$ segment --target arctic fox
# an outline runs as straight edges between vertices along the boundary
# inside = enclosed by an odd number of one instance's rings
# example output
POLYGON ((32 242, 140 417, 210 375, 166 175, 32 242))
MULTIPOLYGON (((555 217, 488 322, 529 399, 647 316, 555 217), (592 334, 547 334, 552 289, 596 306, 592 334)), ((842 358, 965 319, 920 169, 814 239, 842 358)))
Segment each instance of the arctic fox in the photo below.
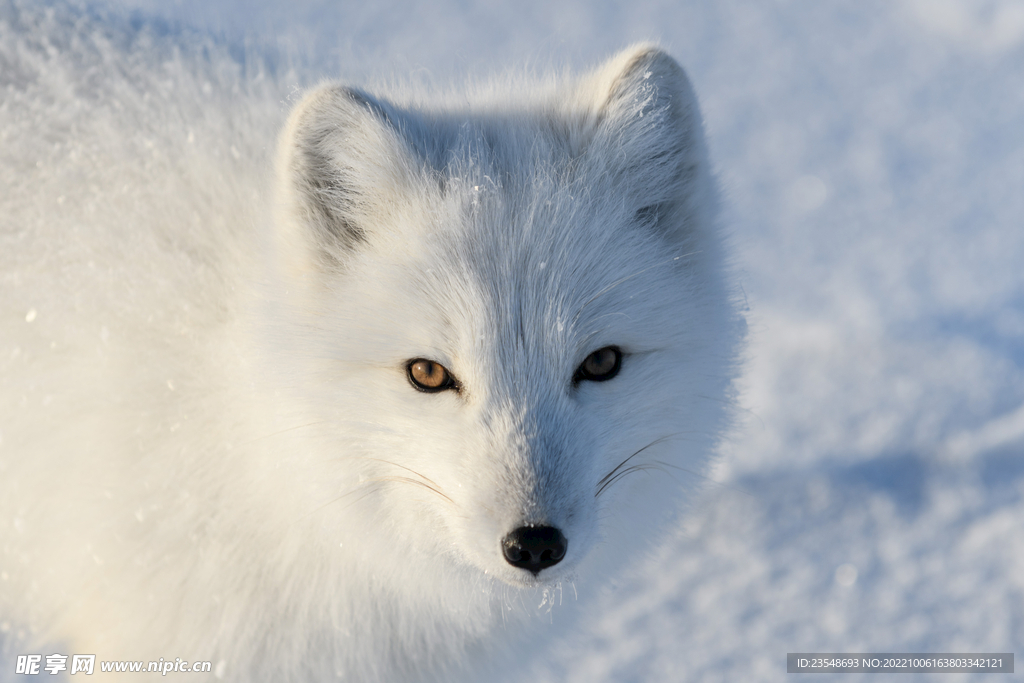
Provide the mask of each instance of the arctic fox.
POLYGON ((632 46, 581 77, 513 78, 437 96, 402 88, 371 91, 330 83, 314 88, 292 108, 273 153, 281 77, 140 29, 10 6, 0 14, 0 632, 9 677, 20 654, 94 654, 101 661, 210 663, 207 677, 238 681, 404 681, 480 676, 507 652, 566 624, 609 575, 639 562, 706 465, 726 421, 741 328, 725 276, 714 189, 696 100, 682 68, 656 46, 632 46))

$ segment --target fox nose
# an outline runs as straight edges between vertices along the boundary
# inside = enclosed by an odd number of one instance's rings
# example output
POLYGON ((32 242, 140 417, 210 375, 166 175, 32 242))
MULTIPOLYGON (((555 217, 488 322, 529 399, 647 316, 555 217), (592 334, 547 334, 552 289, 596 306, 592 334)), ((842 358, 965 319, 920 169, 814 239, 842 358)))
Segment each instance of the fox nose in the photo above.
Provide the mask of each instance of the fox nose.
POLYGON ((536 576, 540 571, 556 564, 564 558, 567 550, 567 540, 559 529, 549 526, 525 526, 516 529, 507 535, 502 542, 503 553, 506 560, 513 566, 529 570, 536 576))

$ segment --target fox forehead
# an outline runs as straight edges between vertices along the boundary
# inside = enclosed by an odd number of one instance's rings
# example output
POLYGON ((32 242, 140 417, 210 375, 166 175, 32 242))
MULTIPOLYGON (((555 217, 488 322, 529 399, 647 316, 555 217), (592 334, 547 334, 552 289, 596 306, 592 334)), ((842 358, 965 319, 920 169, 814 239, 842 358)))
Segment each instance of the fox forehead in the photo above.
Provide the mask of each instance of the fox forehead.
MULTIPOLYGON (((435 144, 447 139, 450 146, 435 151, 429 167, 404 194, 405 210, 388 224, 375 226, 370 242, 378 241, 373 269, 397 258, 437 285, 436 296, 445 299, 445 286, 460 278, 478 283, 474 291, 505 319, 527 311, 544 312, 544 317, 571 315, 578 323, 584 304, 598 292, 623 278, 635 279, 623 292, 650 284, 637 271, 664 260, 676 247, 636 218, 639 208, 602 172, 579 161, 562 135, 534 121, 510 123, 510 132, 502 133, 466 122, 454 126, 461 132, 452 139, 431 130, 435 144), (533 141, 524 153, 522 144, 507 142, 509 135, 533 141)), ((656 269, 653 275, 664 279, 671 269, 656 269)), ((465 282, 455 291, 467 291, 465 282)))
POLYGON ((399 322, 408 347, 402 353, 435 354, 438 361, 474 358, 506 365, 544 366, 560 375, 573 369, 587 354, 605 345, 645 347, 655 343, 656 329, 643 329, 657 319, 657 312, 640 312, 681 288, 678 273, 666 248, 628 217, 606 209, 608 202, 590 202, 585 197, 559 198, 564 188, 528 196, 506 192, 501 186, 466 185, 459 196, 449 197, 449 209, 399 231, 402 237, 356 256, 361 265, 351 277, 371 289, 366 315, 378 320, 382 310, 403 310, 404 320, 386 322, 392 331, 399 322), (660 291, 662 299, 649 295, 660 291))

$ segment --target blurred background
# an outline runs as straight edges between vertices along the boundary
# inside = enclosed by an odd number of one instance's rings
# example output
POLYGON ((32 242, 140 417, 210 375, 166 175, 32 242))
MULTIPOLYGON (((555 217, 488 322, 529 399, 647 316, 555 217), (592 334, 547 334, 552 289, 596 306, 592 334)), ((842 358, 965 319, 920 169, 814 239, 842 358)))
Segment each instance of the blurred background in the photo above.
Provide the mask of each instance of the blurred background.
MULTIPOLYGON (((741 386, 742 421, 727 440, 701 500, 690 510, 667 545, 595 606, 589 629, 516 673, 541 681, 783 681, 787 652, 1014 652, 1024 656, 1024 414, 1024 5, 1016 0, 638 0, 632 3, 466 0, 339 2, 304 0, 99 0, 95 4, 177 26, 193 27, 248 49, 280 55, 296 68, 296 88, 329 76, 359 83, 392 73, 443 83, 525 65, 584 68, 637 40, 657 40, 687 67, 701 100, 723 196, 734 265, 749 311, 750 336, 741 386)), ((969 675, 916 675, 913 680, 964 681, 969 675)), ((842 675, 842 681, 883 681, 887 676, 842 675)), ((1019 675, 974 676, 987 682, 1019 675)))

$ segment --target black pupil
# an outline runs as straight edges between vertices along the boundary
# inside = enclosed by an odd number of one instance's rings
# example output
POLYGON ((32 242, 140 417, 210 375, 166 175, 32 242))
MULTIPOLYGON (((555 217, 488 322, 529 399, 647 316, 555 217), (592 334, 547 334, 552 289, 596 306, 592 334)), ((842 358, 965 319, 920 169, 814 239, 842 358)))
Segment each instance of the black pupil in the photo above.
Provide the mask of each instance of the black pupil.
POLYGON ((424 361, 417 364, 418 375, 417 379, 422 383, 431 387, 436 387, 443 383, 444 379, 444 369, 438 364, 428 361, 424 361))
POLYGON ((589 373, 598 376, 606 374, 612 370, 615 364, 615 352, 611 349, 602 349, 590 355, 587 369, 589 373))

